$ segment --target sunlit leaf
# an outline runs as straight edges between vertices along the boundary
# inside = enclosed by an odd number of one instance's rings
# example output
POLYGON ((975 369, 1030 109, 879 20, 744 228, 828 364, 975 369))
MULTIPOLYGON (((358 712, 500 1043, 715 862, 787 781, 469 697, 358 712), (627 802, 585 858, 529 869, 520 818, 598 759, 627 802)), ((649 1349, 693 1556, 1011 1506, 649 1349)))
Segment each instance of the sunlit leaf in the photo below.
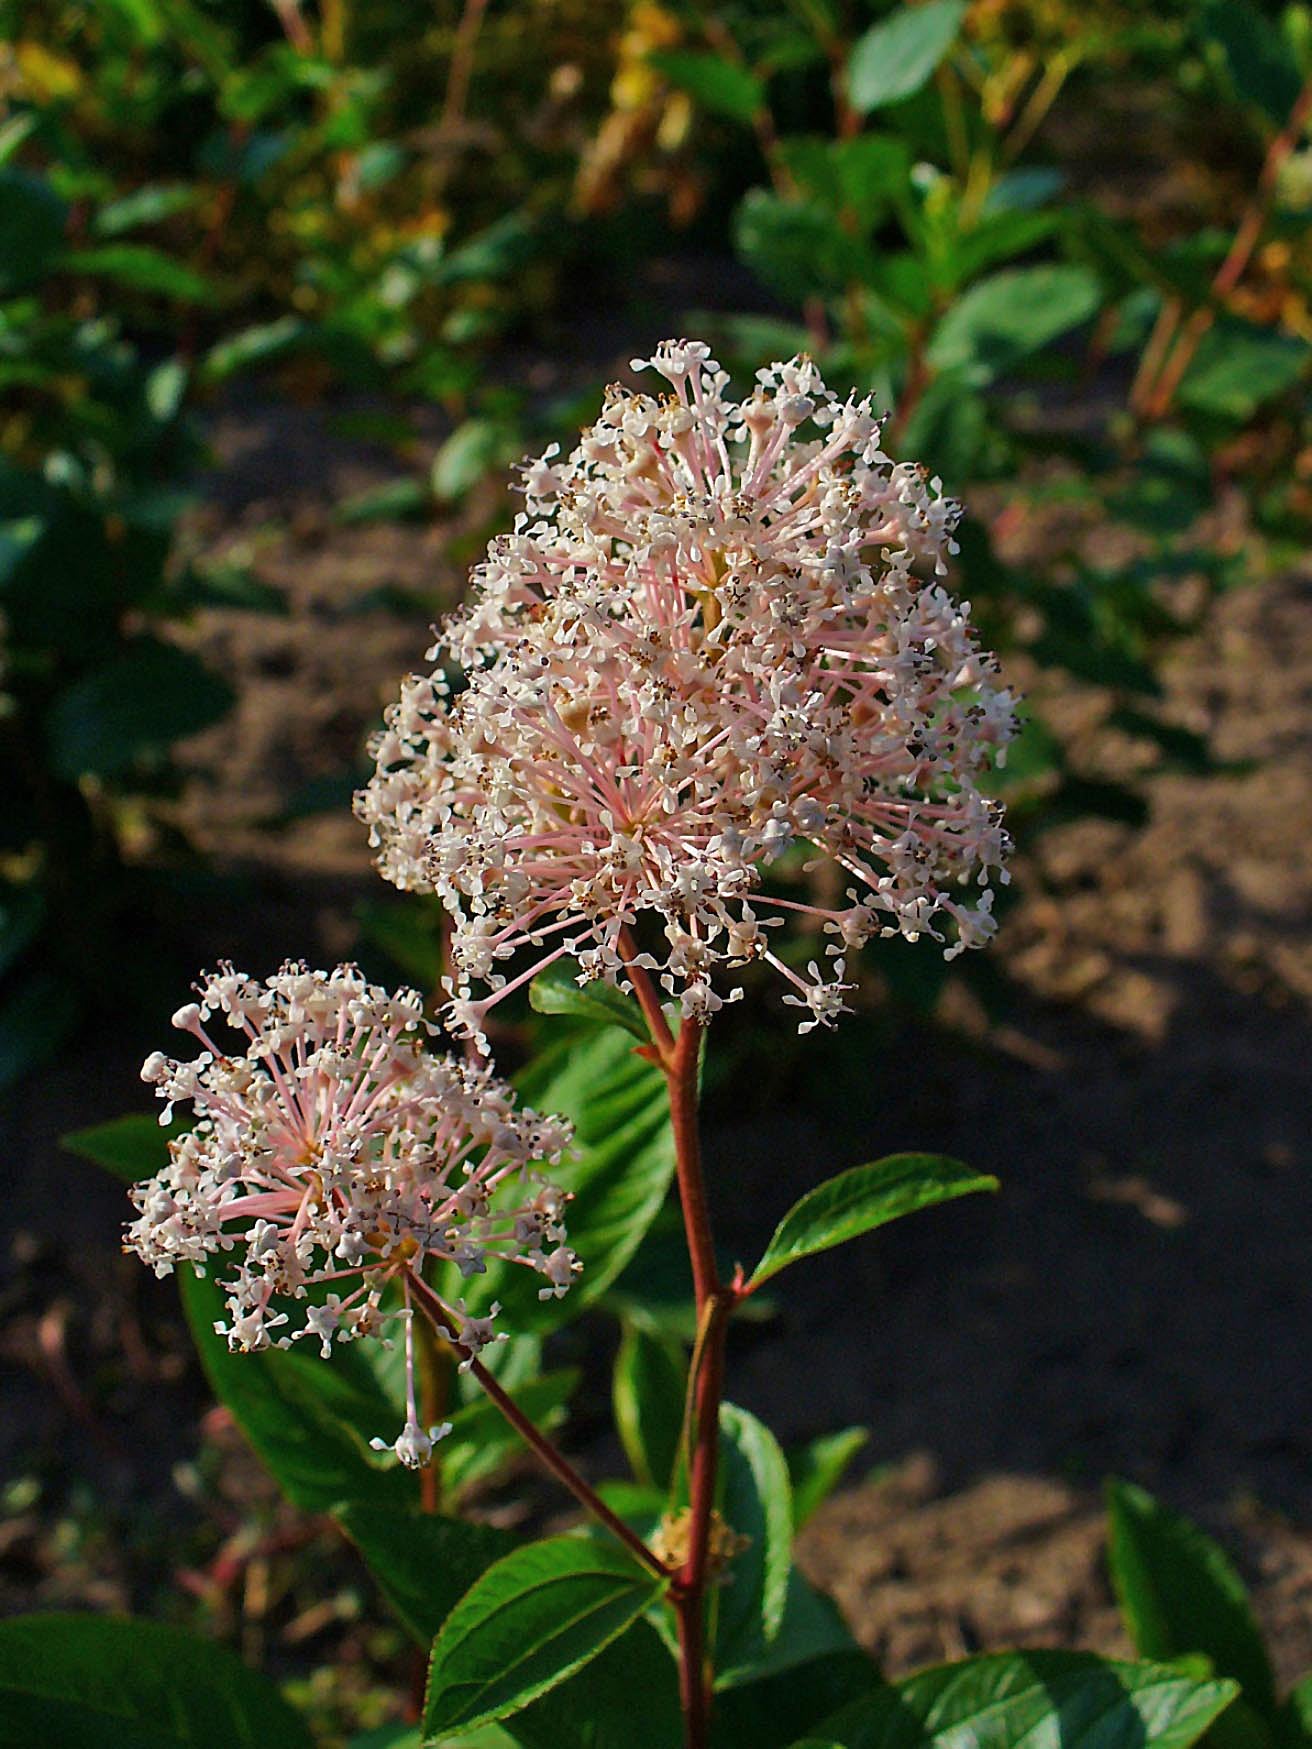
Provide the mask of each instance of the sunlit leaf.
POLYGON ((843 1172, 807 1193, 782 1219, 750 1281, 756 1287, 793 1262, 832 1247, 915 1211, 977 1191, 998 1189, 997 1180, 945 1157, 926 1154, 899 1154, 843 1172))
POLYGON ((1241 1682, 1245 1700, 1260 1712, 1274 1713, 1275 1691, 1272 1667, 1244 1585, 1224 1551, 1192 1523, 1160 1504, 1148 1492, 1128 1482, 1112 1480, 1107 1489, 1110 1526, 1108 1560, 1121 1611, 1141 1656, 1164 1662, 1194 1653, 1206 1654, 1216 1674, 1241 1682))
POLYGON ((429 1735, 501 1720, 571 1676, 634 1622, 661 1592, 662 1582, 621 1549, 580 1537, 556 1537, 512 1552, 485 1572, 448 1615, 433 1647, 424 1722, 429 1735))

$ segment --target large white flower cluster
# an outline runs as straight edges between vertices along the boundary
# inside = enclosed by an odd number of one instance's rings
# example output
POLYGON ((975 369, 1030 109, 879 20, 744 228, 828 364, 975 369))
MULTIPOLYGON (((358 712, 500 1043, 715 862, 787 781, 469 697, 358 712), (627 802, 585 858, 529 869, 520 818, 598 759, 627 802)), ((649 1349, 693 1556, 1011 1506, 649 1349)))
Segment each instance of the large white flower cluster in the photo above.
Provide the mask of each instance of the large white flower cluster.
MULTIPOLYGON (((487 1069, 424 1049, 430 1031, 416 992, 386 993, 346 965, 326 973, 289 963, 264 984, 226 966, 198 982, 198 1000, 177 1011, 173 1024, 198 1039, 202 1053, 188 1062, 153 1053, 141 1072, 165 1100, 165 1122, 177 1101, 191 1103, 195 1127, 170 1143, 170 1162, 156 1177, 132 1188, 138 1217, 127 1229, 126 1244, 162 1276, 184 1261, 203 1269, 216 1254, 232 1254, 232 1271, 222 1279, 229 1317, 217 1327, 233 1349, 252 1351, 311 1338, 327 1356, 335 1342, 384 1332, 382 1295, 389 1280, 418 1276, 429 1259, 450 1263, 465 1277, 485 1271, 490 1258, 514 1260, 541 1274, 543 1298, 565 1293, 580 1266, 564 1241, 564 1196, 536 1171, 559 1160, 571 1137, 563 1121, 515 1108, 512 1090, 487 1069), (227 1048, 213 1038, 206 1023, 219 1015, 238 1039, 227 1048)), ((470 1316, 459 1301, 451 1306, 451 1335, 469 1357, 498 1337, 491 1317, 470 1316)), ((396 1452, 407 1461, 432 1437, 416 1426, 413 1410, 396 1452)))
POLYGON ((356 800, 385 876, 402 889, 437 892, 455 918, 451 1015, 458 1030, 478 1035, 487 1007, 555 957, 573 954, 587 976, 622 982, 630 929, 640 924, 642 953, 687 1015, 704 1018, 724 1001, 725 971, 763 957, 785 977, 806 1029, 841 1013, 845 954, 877 934, 932 935, 953 955, 993 934, 991 879, 1009 850, 999 807, 980 793, 980 772, 1015 731, 1015 701, 943 582, 959 509, 918 466, 888 460, 869 400, 838 400, 805 357, 769 367, 742 403, 727 398, 727 378, 700 343, 667 343, 646 361, 670 386, 659 398, 612 387, 599 418, 566 461, 549 452, 525 470, 526 510, 475 571, 471 598, 428 653, 436 671, 407 679, 373 747, 377 774, 356 800), (792 846, 839 865, 849 902, 829 908, 763 888, 764 871, 792 846), (803 977, 772 950, 769 926, 806 913, 829 934, 830 966, 803 977), (525 946, 541 951, 511 982, 503 964, 525 946), (459 667, 465 683, 453 696, 446 671, 459 667))

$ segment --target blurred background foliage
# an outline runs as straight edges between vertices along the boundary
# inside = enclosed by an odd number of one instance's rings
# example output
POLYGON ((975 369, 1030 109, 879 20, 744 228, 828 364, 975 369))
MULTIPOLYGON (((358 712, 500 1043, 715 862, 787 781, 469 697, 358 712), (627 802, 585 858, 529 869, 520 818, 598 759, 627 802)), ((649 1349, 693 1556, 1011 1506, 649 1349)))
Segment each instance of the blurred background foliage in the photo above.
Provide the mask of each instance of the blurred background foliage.
MULTIPOLYGON (((338 509, 342 521, 446 518, 529 448, 570 436, 616 351, 679 328, 706 333, 740 378, 771 357, 808 349, 833 382, 873 391, 889 413, 889 449, 921 459, 973 510, 962 532, 961 592, 1031 696, 1028 727, 999 781, 1021 834, 1086 813, 1141 818, 1137 779, 1164 765, 1207 771, 1207 740, 1160 711, 1163 654, 1256 560, 1303 542, 1312 498, 1311 366, 1312 10, 1245 0, 1081 5, 1060 0, 771 0, 766 4, 596 6, 589 1, 113 0, 63 5, 2 0, 0 36, 0 1076, 11 1080, 50 1051, 86 1008, 85 967, 140 950, 195 854, 179 824, 176 745, 228 711, 233 692, 184 629, 202 606, 285 614, 288 602, 247 566, 217 559, 197 530, 208 418, 254 376, 265 396, 352 404, 356 427, 395 450, 396 478, 338 509), (1047 711, 1050 697, 1095 687, 1099 717, 1132 751, 1114 770, 1083 767, 1047 711), (594 365, 564 400, 527 389, 520 363, 561 345, 594 365), (437 407, 444 434, 416 468, 417 413, 437 407)), ((392 904, 371 910, 373 937, 411 972, 427 968, 435 942, 428 918, 392 904)), ((941 973, 924 956, 888 952, 882 974, 913 1001, 932 1004, 941 973)))

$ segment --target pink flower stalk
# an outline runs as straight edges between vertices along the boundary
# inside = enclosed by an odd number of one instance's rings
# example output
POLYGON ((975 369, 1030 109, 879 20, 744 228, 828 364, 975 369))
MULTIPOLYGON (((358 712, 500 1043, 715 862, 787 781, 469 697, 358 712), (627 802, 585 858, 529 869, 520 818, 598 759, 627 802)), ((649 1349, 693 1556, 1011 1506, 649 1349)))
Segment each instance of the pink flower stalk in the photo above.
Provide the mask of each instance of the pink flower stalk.
POLYGON ((454 697, 443 670, 408 678, 373 747, 378 772, 356 801, 385 876, 402 889, 437 892, 456 919, 451 1013, 456 1030, 479 1037, 487 1009, 549 962, 568 953, 579 960, 582 978, 625 982, 624 930, 653 913, 642 956, 688 1015, 703 1020, 723 1004, 723 974, 760 957, 784 977, 805 1031, 843 1012, 845 955, 876 935, 933 936, 951 956, 993 935, 991 878, 1010 848, 998 805, 982 796, 977 780, 1015 731, 1015 700, 942 582, 960 509, 916 466, 887 459, 869 399, 838 401, 805 357, 769 367, 744 402, 727 398, 727 379, 701 343, 668 342, 646 361, 670 386, 659 399, 612 386, 599 419, 565 462, 553 450, 524 469, 527 510, 474 571, 472 599, 443 629, 428 658, 465 669, 466 685, 454 697), (790 847, 836 864, 850 881, 845 905, 830 908, 765 891, 764 872, 790 847), (829 935, 830 968, 801 975, 773 950, 768 931, 791 917, 809 918, 829 935), (503 963, 527 947, 539 954, 513 981, 503 963))
MULTIPOLYGON (((334 1342, 383 1333, 390 1314, 381 1305, 386 1284, 396 1278, 403 1288, 408 1390, 408 1423, 392 1449, 406 1464, 424 1463, 442 1429, 422 1429, 415 1410, 408 1282, 431 1259, 454 1265, 463 1277, 485 1272, 489 1257, 520 1262, 543 1276, 542 1298, 563 1295, 580 1266, 564 1243, 564 1196, 533 1169, 557 1161, 570 1140, 564 1121, 514 1109, 513 1091, 488 1070, 424 1049, 430 1025, 415 991, 389 995, 346 965, 324 974, 290 962, 264 985, 227 966, 199 980, 196 1001, 177 1011, 173 1024, 198 1039, 202 1053, 185 1063, 154 1052, 141 1071, 166 1102, 162 1123, 178 1101, 191 1102, 195 1127, 170 1143, 169 1166, 130 1192, 140 1217, 127 1228, 126 1245, 163 1276, 183 1261, 203 1272, 214 1254, 235 1253, 233 1274, 223 1281, 229 1317, 215 1326, 234 1350, 255 1351, 311 1338, 327 1358, 334 1342), (223 1049, 206 1025, 217 1014, 239 1038, 235 1048, 223 1049)), ((491 1316, 472 1317, 459 1300, 450 1309, 451 1335, 471 1357, 498 1337, 491 1316)))

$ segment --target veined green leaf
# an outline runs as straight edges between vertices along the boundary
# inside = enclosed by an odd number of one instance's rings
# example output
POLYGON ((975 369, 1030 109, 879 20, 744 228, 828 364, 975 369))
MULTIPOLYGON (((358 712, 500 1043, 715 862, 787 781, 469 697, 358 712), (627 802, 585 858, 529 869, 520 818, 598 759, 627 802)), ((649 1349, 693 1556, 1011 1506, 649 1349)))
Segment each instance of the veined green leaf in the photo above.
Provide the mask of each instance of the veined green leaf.
POLYGON ((530 1002, 535 1011, 547 1015, 563 1015, 598 1024, 609 1024, 622 1026, 645 1045, 650 1040, 641 1010, 634 999, 612 985, 599 981, 580 986, 576 980, 576 967, 572 961, 558 961, 534 978, 529 988, 530 1002))
POLYGON ((564 1300, 539 1301, 540 1277, 521 1265, 491 1264, 485 1274, 452 1286, 476 1312, 496 1298, 505 1309, 505 1327, 522 1331, 542 1329, 574 1316, 604 1292, 634 1254, 665 1199, 673 1173, 674 1156, 665 1079, 658 1067, 635 1054, 630 1036, 616 1027, 583 1031, 561 1027, 556 1043, 538 1054, 516 1080, 522 1101, 542 1111, 565 1114, 575 1125, 574 1153, 552 1171, 554 1181, 574 1195, 566 1216, 570 1244, 584 1261, 585 1269, 564 1300))
POLYGON ((213 1326, 226 1312, 223 1293, 213 1279, 183 1268, 178 1276, 184 1309, 211 1388, 230 1409, 255 1450, 290 1499, 307 1511, 327 1511, 344 1500, 404 1509, 418 1503, 418 1480, 388 1455, 379 1457, 369 1447, 371 1437, 394 1437, 404 1415, 403 1405, 388 1391, 362 1351, 366 1343, 340 1344, 328 1361, 314 1354, 272 1349, 250 1354, 231 1353, 213 1326))
POLYGON ((1224 1551, 1188 1520, 1164 1507, 1144 1489, 1114 1478, 1107 1486, 1110 1531, 1107 1560, 1124 1619, 1137 1649, 1143 1657, 1165 1661, 1196 1653, 1205 1653, 1217 1675, 1241 1682, 1245 1700, 1261 1714, 1273 1715, 1276 1703, 1273 1671, 1243 1583, 1224 1551))
POLYGON ((662 1335, 629 1323, 623 1333, 613 1375, 613 1408, 617 1428, 637 1481, 663 1490, 668 1487, 678 1457, 684 1415, 686 1367, 682 1346, 662 1335))
POLYGON ((181 1630, 155 1622, 87 1615, 53 1614, 19 1617, 0 1623, 0 1749, 30 1749, 39 1744, 62 1749, 232 1749, 277 1743, 281 1749, 313 1749, 308 1728, 269 1679, 245 1666, 228 1651, 181 1630))
POLYGON ((176 1120, 168 1126, 161 1126, 155 1115, 133 1113, 73 1132, 60 1139, 62 1147, 103 1167, 128 1184, 153 1176, 169 1163, 169 1140, 185 1132, 187 1123, 176 1120))
POLYGON ((503 1719, 563 1681, 617 1638, 661 1593, 662 1583, 622 1550, 583 1538, 564 1536, 519 1548, 487 1570, 451 1611, 433 1646, 424 1723, 427 1736, 503 1719))
POLYGON ((517 1547, 515 1535, 495 1528, 413 1509, 405 1510, 346 1502, 333 1515, 362 1556, 390 1605, 415 1639, 426 1647, 436 1637, 452 1608, 486 1570, 517 1547))
POLYGON ((755 1288, 798 1259, 830 1248, 920 1209, 976 1191, 998 1189, 998 1181, 945 1157, 926 1154, 899 1154, 843 1172, 807 1194, 783 1217, 749 1283, 755 1288))
POLYGON ((963 370, 972 383, 988 383, 1062 335, 1091 318, 1098 310, 1101 300, 1099 281, 1089 269, 1073 265, 1057 264, 1002 270, 979 281, 947 309, 930 342, 926 356, 937 371, 963 370))
POLYGON ((773 1435, 755 1416, 727 1402, 720 1412, 721 1441, 718 1507, 729 1531, 747 1541, 730 1565, 731 1581, 716 1594, 714 1640, 717 1681, 728 1686, 758 1666, 779 1634, 787 1602, 791 1570, 792 1506, 786 1461, 773 1435))
POLYGON ((820 1436, 787 1454, 793 1505, 794 1532, 798 1531, 837 1487, 850 1463, 870 1438, 869 1429, 857 1426, 820 1436))
POLYGON ((793 1749, 955 1749, 966 1743, 978 1749, 1130 1749, 1188 1749, 1222 1713, 1239 1691, 1229 1681, 1201 1681, 1168 1667, 1112 1661, 1088 1654, 1053 1651, 991 1654, 928 1670, 850 1703, 794 1745, 793 1749))
POLYGON ((675 86, 687 92, 702 109, 748 124, 766 102, 763 82, 747 68, 713 53, 684 51, 665 51, 651 54, 648 58, 675 86))
POLYGON ((670 1749, 681 1740, 676 1667, 668 1650, 650 1623, 638 1619, 571 1678, 543 1695, 513 1718, 514 1737, 526 1749, 613 1749, 670 1749))

